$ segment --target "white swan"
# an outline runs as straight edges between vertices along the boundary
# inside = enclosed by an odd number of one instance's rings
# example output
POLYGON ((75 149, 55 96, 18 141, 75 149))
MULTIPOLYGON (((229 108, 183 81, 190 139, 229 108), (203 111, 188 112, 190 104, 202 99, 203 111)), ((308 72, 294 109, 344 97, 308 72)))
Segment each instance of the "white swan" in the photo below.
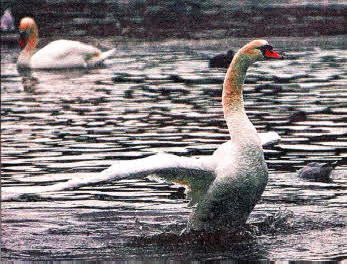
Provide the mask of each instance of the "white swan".
POLYGON ((231 136, 231 140, 223 144, 210 156, 199 158, 180 157, 163 153, 140 159, 127 161, 119 161, 95 176, 77 177, 65 182, 43 187, 31 187, 28 191, 18 190, 14 192, 2 192, 2 201, 14 199, 26 193, 37 193, 66 190, 97 183, 115 180, 137 178, 142 177, 155 173, 166 179, 187 184, 191 190, 193 203, 198 203, 196 208, 189 220, 187 228, 194 230, 202 230, 215 231, 225 229, 236 228, 245 223, 250 213, 261 196, 266 186, 268 174, 264 158, 262 145, 269 145, 276 144, 280 139, 279 135, 274 132, 258 134, 246 115, 243 102, 242 89, 247 69, 253 62, 271 57, 276 58, 280 57, 265 40, 255 40, 242 47, 235 56, 227 72, 223 87, 223 105, 224 115, 231 136))
POLYGON ((21 19, 19 28, 20 32, 20 39, 19 44, 23 49, 20 54, 17 61, 17 67, 20 69, 53 69, 76 68, 82 68, 93 67, 99 65, 107 58, 113 55, 115 51, 114 49, 105 52, 101 52, 98 48, 76 41, 68 40, 57 40, 50 43, 35 53, 34 53, 36 45, 37 45, 38 31, 35 21, 30 17, 26 17, 21 19))

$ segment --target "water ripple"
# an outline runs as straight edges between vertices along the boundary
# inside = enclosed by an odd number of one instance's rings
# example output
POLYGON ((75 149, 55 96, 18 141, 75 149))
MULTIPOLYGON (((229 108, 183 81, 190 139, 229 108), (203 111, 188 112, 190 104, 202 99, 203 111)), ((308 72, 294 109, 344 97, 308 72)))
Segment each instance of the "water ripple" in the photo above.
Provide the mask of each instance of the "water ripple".
MULTIPOLYGON (((2 184, 3 189, 37 187, 65 181, 83 174, 91 177, 117 160, 140 158, 162 151, 184 156, 209 156, 219 145, 229 139, 221 107, 221 93, 225 69, 207 69, 208 56, 217 53, 215 43, 207 41, 203 45, 199 43, 169 42, 159 46, 155 44, 136 44, 134 49, 118 46, 119 56, 111 60, 105 68, 88 70, 34 72, 39 81, 27 89, 16 71, 15 61, 17 49, 3 47, 1 54, 1 88, 2 184)), ((347 101, 346 80, 346 51, 334 46, 314 49, 302 46, 297 52, 294 48, 287 52, 287 60, 257 64, 248 71, 244 94, 247 113, 259 132, 274 130, 281 135, 282 141, 278 146, 264 151, 270 172, 269 183, 261 201, 256 207, 250 218, 250 223, 262 223, 285 208, 294 215, 280 228, 265 231, 249 244, 249 249, 222 251, 226 258, 258 257, 274 259, 341 259, 346 255, 345 236, 341 235, 345 218, 342 213, 346 210, 346 167, 340 166, 332 173, 332 183, 311 183, 296 177, 296 171, 311 161, 334 161, 346 156, 347 139, 346 118, 347 101)), ((39 196, 29 195, 18 200, 2 204, 2 253, 5 258, 39 259, 43 257, 54 258, 88 258, 92 256, 124 258, 130 255, 136 256, 179 255, 170 249, 162 249, 150 246, 143 251, 141 247, 127 244, 131 238, 158 234, 174 224, 182 230, 191 210, 188 199, 181 186, 144 179, 108 183, 39 196)), ((191 255, 202 259, 217 256, 220 252, 205 253, 192 249, 191 255)), ((281 50, 287 46, 284 42, 274 40, 281 50)))

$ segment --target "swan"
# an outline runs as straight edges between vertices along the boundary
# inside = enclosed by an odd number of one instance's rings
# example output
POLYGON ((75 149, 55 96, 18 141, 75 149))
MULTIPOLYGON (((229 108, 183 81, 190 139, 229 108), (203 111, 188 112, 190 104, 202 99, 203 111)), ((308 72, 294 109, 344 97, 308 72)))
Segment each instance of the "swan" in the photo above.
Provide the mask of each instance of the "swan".
POLYGON ((234 51, 232 50, 227 50, 229 51, 225 54, 219 54, 209 59, 209 67, 212 68, 228 68, 234 56, 234 51))
POLYGON ((222 100, 224 116, 232 139, 219 146, 212 155, 199 158, 189 157, 182 157, 165 153, 161 153, 140 159, 116 162, 108 168, 96 175, 75 177, 67 181, 49 186, 31 187, 27 190, 17 190, 13 192, 2 192, 2 201, 15 199, 24 194, 49 192, 76 189, 76 188, 93 184, 115 180, 138 178, 154 174, 169 181, 182 183, 188 186, 191 192, 192 204, 196 205, 194 210, 189 219, 186 230, 207 231, 216 231, 237 228, 244 224, 252 210, 260 198, 266 186, 268 175, 267 166, 264 159, 263 146, 269 146, 279 142, 280 136, 275 132, 270 132, 259 134, 246 115, 243 100, 242 89, 247 69, 253 62, 270 58, 281 58, 279 54, 275 52, 266 40, 254 40, 242 47, 236 54, 226 74, 223 86, 222 100))
POLYGON ((17 61, 17 68, 22 69, 54 69, 77 68, 81 68, 94 67, 102 63, 107 58, 113 55, 115 51, 115 49, 110 50, 102 53, 98 48, 77 41, 67 40, 57 40, 50 43, 35 53, 34 53, 38 37, 38 28, 33 18, 25 17, 21 19, 19 27, 20 35, 19 45, 24 49, 21 51, 17 61))

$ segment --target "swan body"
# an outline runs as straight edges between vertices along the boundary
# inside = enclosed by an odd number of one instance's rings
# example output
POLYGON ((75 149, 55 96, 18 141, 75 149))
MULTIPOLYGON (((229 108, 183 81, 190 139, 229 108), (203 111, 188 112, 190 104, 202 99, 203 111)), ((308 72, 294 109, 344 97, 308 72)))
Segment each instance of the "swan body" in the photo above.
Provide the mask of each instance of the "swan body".
POLYGON ((53 69, 76 68, 83 68, 94 67, 102 63, 106 59, 113 55, 115 51, 114 49, 104 52, 103 52, 97 48, 78 41, 66 40, 57 40, 50 43, 35 53, 34 52, 37 44, 38 30, 35 22, 32 18, 26 17, 20 21, 20 34, 21 32, 20 45, 25 48, 21 52, 16 63, 18 68, 43 69, 53 69))
POLYGON ((154 173, 163 178, 175 182, 184 183, 190 187, 192 202, 197 204, 188 222, 187 230, 207 231, 212 232, 237 228, 245 223, 249 215, 260 198, 267 184, 268 174, 263 152, 263 145, 268 146, 277 143, 281 138, 274 132, 259 134, 246 115, 243 102, 242 89, 247 69, 253 62, 270 57, 276 58, 280 57, 265 40, 254 40, 247 44, 236 53, 227 72, 224 82, 222 100, 225 119, 232 139, 218 147, 213 155, 199 158, 179 157, 174 155, 162 153, 137 160, 119 161, 97 175, 73 178, 66 182, 55 184, 51 186, 38 187, 35 192, 32 186, 28 191, 19 191, 2 194, 2 200, 9 200, 14 199, 25 193, 35 193, 66 190, 97 183, 115 180, 144 177, 154 173))

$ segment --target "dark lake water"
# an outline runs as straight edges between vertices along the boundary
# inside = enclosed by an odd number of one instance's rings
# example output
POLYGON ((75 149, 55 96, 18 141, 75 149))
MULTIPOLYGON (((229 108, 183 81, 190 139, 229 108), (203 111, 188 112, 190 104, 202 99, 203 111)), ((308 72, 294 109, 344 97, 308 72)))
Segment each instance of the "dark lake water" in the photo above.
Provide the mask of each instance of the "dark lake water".
MULTIPOLYGON (((148 179, 138 180, 126 180, 84 187, 71 191, 54 192, 40 197, 30 197, 2 203, 2 258, 7 259, 113 259, 123 263, 159 263, 178 263, 184 259, 188 263, 229 263, 232 259, 309 260, 341 260, 347 257, 346 233, 347 183, 347 167, 336 167, 330 183, 309 182, 296 177, 296 171, 308 163, 314 161, 322 162, 335 161, 347 156, 347 55, 342 37, 311 39, 290 38, 284 39, 269 39, 277 51, 287 53, 287 60, 256 63, 248 72, 244 96, 247 114, 259 132, 275 131, 282 136, 281 143, 264 151, 270 173, 269 182, 261 200, 249 218, 249 225, 272 221, 268 229, 253 233, 252 238, 218 248, 197 246, 190 242, 173 245, 169 243, 153 243, 142 239, 183 229, 192 209, 188 206, 189 200, 177 185, 148 179)), ((19 49, 3 46, 1 53, 1 191, 34 186, 46 186, 83 175, 91 176, 118 160, 126 160, 144 157, 163 151, 183 156, 203 156, 212 154, 215 149, 229 138, 221 107, 221 93, 225 69, 208 69, 208 58, 214 54, 238 48, 248 41, 242 40, 167 41, 162 43, 117 43, 117 57, 108 60, 106 68, 86 70, 35 72, 38 83, 29 87, 17 73, 16 64, 19 49)), ((105 46, 113 44, 108 40, 99 40, 105 46)))

